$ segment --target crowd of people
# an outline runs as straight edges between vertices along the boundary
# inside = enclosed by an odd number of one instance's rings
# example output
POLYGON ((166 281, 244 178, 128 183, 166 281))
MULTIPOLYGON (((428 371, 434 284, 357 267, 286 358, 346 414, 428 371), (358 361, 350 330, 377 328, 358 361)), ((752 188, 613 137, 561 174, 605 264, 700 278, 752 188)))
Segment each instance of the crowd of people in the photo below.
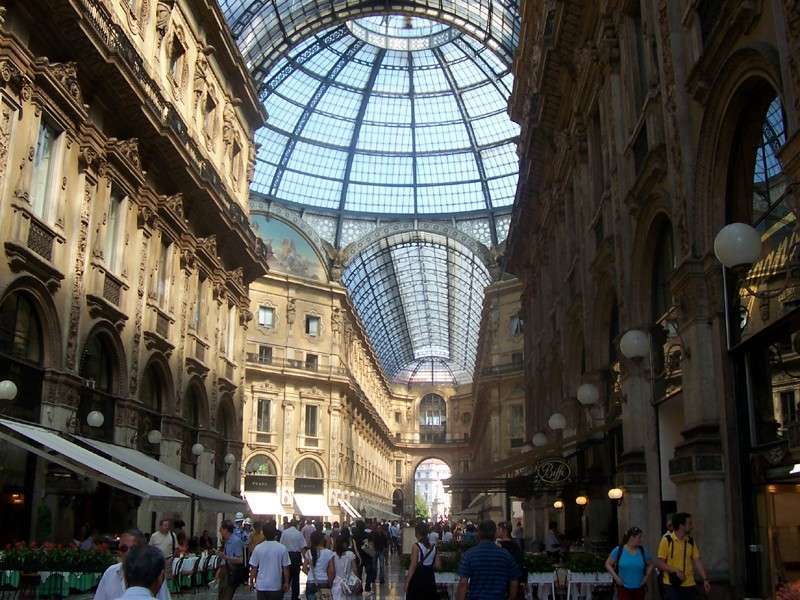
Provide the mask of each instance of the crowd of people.
MULTIPOLYGON (((215 578, 218 600, 231 600, 239 587, 245 584, 256 591, 258 600, 282 600, 288 592, 293 600, 300 599, 300 572, 306 573, 305 600, 345 600, 374 597, 375 585, 385 582, 387 556, 401 552, 401 523, 356 521, 353 525, 298 519, 258 523, 237 514, 234 521, 223 521, 218 532, 218 566, 215 578)), ((457 545, 465 549, 457 568, 456 600, 523 600, 527 579, 522 524, 487 520, 477 525, 470 523, 450 524, 444 521, 431 525, 418 523, 403 586, 406 600, 435 600, 439 598, 435 574, 440 567, 440 552, 449 552, 457 545)), ((644 600, 650 573, 657 572, 656 581, 665 600, 692 600, 697 592, 698 578, 707 594, 710 587, 697 543, 692 536, 692 518, 685 512, 670 516, 666 533, 660 539, 655 555, 643 545, 643 531, 637 527, 630 528, 606 559, 605 566, 614 581, 619 600, 644 600)), ((94 600, 141 600, 146 597, 169 600, 166 582, 171 573, 170 562, 187 551, 181 523, 164 519, 148 539, 139 530, 130 530, 119 536, 118 549, 121 562, 107 569, 99 583, 94 600)), ((562 546, 554 522, 545 540, 545 551, 556 559, 562 546)), ((192 545, 211 551, 217 543, 206 531, 192 545)))

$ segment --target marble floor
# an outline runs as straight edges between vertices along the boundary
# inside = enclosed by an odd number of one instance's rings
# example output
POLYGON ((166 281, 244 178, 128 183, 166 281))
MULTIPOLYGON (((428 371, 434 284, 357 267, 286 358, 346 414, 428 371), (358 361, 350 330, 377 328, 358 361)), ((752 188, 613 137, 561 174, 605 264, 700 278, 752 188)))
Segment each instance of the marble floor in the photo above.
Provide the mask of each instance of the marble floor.
MULTIPOLYGON (((403 584, 405 572, 401 568, 398 555, 394 555, 387 559, 385 582, 384 584, 378 583, 374 589, 374 596, 370 596, 376 600, 404 600, 403 588, 403 584)), ((254 591, 250 591, 245 588, 240 588, 234 596, 234 600, 255 600, 256 595, 254 591)), ((216 600, 216 594, 209 592, 202 592, 194 594, 186 594, 190 597, 185 600, 216 600)), ((301 599, 305 598, 304 593, 306 576, 301 572, 300 579, 301 599)), ((290 600, 291 596, 288 592, 285 596, 285 600, 290 600)), ((363 599, 369 598, 365 592, 363 599)))

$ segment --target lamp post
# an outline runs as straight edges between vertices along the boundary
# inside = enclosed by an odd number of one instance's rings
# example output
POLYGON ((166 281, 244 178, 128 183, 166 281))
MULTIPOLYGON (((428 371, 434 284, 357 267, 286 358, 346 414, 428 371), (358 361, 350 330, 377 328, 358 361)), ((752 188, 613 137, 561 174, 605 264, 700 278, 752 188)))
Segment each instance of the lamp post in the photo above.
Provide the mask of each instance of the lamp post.
POLYGON ((225 466, 225 475, 223 479, 223 492, 227 493, 227 480, 228 472, 230 468, 236 461, 236 457, 233 453, 229 453, 225 454, 223 459, 225 466))
POLYGON ((13 381, 9 380, 0 381, 0 401, 6 400, 9 401, 13 401, 17 394, 18 390, 16 385, 13 381))
MULTIPOLYGON (((205 449, 202 443, 196 441, 191 448, 191 452, 194 457, 193 470, 193 477, 197 480, 197 474, 199 458, 203 453, 205 449)), ((196 501, 196 496, 191 493, 190 500, 191 504, 190 519, 190 537, 194 537, 195 525, 196 501)))

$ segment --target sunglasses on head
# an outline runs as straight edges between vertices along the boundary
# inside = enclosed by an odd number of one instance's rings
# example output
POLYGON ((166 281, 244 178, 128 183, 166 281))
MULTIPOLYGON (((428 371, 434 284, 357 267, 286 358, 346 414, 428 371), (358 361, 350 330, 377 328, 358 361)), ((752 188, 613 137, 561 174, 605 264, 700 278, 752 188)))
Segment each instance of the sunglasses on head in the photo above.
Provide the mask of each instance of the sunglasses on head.
POLYGON ((637 536, 642 534, 642 530, 641 529, 637 527, 633 527, 628 532, 630 536, 637 536))

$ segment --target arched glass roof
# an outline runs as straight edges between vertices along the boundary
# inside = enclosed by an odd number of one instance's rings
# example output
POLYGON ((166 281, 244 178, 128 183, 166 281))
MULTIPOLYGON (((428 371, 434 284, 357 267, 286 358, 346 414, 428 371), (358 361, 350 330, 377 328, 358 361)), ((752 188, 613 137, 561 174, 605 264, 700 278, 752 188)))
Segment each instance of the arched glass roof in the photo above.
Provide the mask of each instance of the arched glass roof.
POLYGON ((461 384, 472 380, 484 293, 484 289, 492 280, 485 264, 465 246, 455 240, 436 234, 413 231, 393 235, 375 242, 353 258, 345 268, 342 277, 387 377, 401 383, 428 382, 461 384))
POLYGON ((220 6, 249 68, 259 84, 277 58, 308 37, 327 27, 355 18, 386 12, 388 8, 409 15, 415 15, 443 22, 464 31, 499 55, 510 66, 518 42, 520 29, 519 0, 400 0, 390 3, 361 0, 220 0, 220 6))
POLYGON ((507 115, 507 102, 513 79, 506 65, 488 48, 460 32, 445 38, 454 30, 424 19, 412 19, 417 34, 400 26, 409 20, 404 16, 368 18, 330 28, 296 46, 272 71, 265 83, 265 105, 270 116, 266 127, 256 135, 260 146, 252 190, 267 199, 350 214, 376 214, 401 216, 507 212, 515 197, 518 169, 516 141, 520 129, 507 115), (381 35, 383 46, 410 39, 428 47, 412 51, 391 50, 361 39, 381 35))

